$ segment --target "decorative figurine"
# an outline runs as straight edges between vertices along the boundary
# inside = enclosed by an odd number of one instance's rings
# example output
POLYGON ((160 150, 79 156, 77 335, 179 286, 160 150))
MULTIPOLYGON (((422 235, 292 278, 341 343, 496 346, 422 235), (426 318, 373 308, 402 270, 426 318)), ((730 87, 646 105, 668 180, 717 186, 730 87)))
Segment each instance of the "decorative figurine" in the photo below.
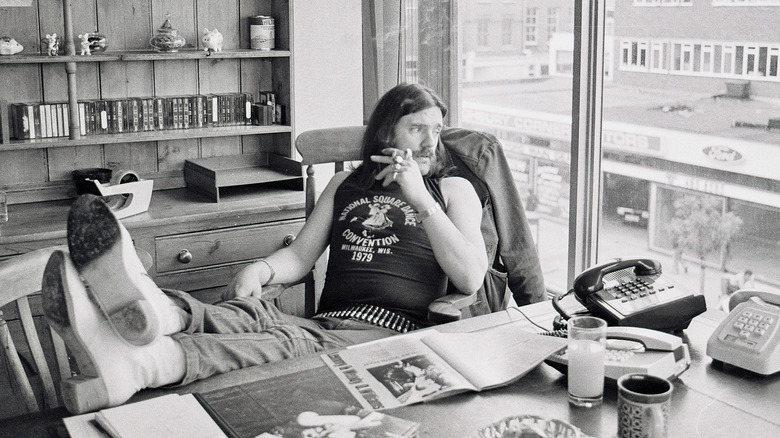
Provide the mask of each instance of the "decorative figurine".
POLYGON ((20 52, 23 50, 23 46, 20 44, 13 38, 6 36, 2 36, 4 37, 0 37, 0 55, 12 55, 20 52))
POLYGON ((55 32, 52 34, 46 34, 46 35, 42 42, 42 46, 46 49, 49 56, 58 56, 59 47, 60 39, 55 32))
POLYGON ((203 50, 208 52, 217 51, 221 51, 223 42, 223 36, 216 28, 212 31, 210 31, 206 28, 204 28, 204 33, 201 41, 203 45, 203 50))
POLYGON ((150 44, 156 51, 165 52, 177 52, 179 48, 183 47, 186 41, 182 36, 178 35, 178 29, 172 27, 170 20, 170 13, 164 14, 165 20, 162 26, 157 29, 157 34, 150 39, 150 44))
MULTIPOLYGON (((88 39, 89 43, 89 51, 93 54, 105 51, 108 44, 105 35, 95 32, 85 33, 84 36, 88 39)), ((78 38, 83 38, 80 34, 78 38)))
POLYGON ((78 35, 79 39, 81 40, 80 43, 80 49, 81 47, 80 55, 85 56, 91 56, 90 43, 88 35, 87 33, 78 35))

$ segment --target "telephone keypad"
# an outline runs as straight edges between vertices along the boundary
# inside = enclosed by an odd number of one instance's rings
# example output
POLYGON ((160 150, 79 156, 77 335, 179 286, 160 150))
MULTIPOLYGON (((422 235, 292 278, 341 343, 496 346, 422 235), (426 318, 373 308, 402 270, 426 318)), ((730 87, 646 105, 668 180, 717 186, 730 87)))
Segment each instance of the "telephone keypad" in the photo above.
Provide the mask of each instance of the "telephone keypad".
MULTIPOLYGON (((765 315, 760 312, 754 311, 746 310, 734 319, 732 326, 737 332, 739 337, 746 340, 750 338, 760 338, 773 328, 774 318, 770 315, 765 315)), ((743 341, 739 343, 746 346, 754 346, 758 343, 750 341, 743 341)))
POLYGON ((641 278, 629 279, 623 278, 624 283, 619 283, 605 290, 612 297, 619 300, 623 303, 627 303, 642 298, 648 298, 658 293, 673 289, 674 285, 670 284, 666 284, 655 287, 653 283, 641 278))

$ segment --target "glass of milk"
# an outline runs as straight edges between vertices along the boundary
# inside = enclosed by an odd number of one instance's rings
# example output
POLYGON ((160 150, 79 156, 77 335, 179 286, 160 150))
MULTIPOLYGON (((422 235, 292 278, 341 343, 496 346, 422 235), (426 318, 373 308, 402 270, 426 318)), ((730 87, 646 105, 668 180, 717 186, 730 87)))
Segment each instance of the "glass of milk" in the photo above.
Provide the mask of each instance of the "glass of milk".
POLYGON ((568 372, 568 395, 569 403, 575 406, 586 407, 598 406, 602 403, 604 384, 604 367, 606 344, 606 321, 600 318, 589 316, 577 316, 568 320, 568 344, 567 348, 568 372))

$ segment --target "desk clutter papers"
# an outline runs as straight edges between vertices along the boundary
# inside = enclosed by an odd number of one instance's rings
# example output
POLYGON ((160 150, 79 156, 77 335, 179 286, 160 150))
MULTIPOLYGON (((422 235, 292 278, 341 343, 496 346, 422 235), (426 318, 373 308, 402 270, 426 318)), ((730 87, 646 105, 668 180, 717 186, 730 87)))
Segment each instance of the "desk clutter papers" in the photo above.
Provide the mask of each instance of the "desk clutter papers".
POLYGON ((255 438, 410 438, 418 438, 419 423, 395 417, 375 411, 354 411, 350 414, 323 415, 310 411, 299 413, 296 419, 285 424, 274 427, 271 432, 265 432, 255 438))
POLYGON ((350 437, 359 438, 416 438, 419 423, 378 412, 363 409, 349 391, 325 365, 321 364, 314 368, 289 373, 198 394, 217 422, 230 432, 231 437, 254 438, 350 437))
POLYGON ((64 418, 63 420, 71 438, 227 438, 227 436, 192 394, 182 395, 170 394, 143 401, 131 403, 86 414, 64 418))
POLYGON ((521 378, 551 355, 565 347, 568 340, 529 332, 522 323, 508 323, 472 333, 442 333, 435 330, 428 330, 423 334, 412 332, 411 336, 403 335, 394 336, 381 341, 354 346, 349 349, 322 355, 323 360, 344 385, 364 408, 376 410, 389 409, 444 397, 467 391, 481 391, 510 384, 521 378))

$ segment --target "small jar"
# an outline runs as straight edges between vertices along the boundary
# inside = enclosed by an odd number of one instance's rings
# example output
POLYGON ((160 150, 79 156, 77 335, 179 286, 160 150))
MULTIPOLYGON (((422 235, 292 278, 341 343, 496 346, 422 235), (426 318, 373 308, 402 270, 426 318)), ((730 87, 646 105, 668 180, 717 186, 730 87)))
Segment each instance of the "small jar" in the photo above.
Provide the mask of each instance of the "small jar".
POLYGON ((178 34, 178 29, 172 27, 170 20, 170 13, 164 14, 165 20, 162 26, 157 29, 157 33, 150 39, 150 43, 151 47, 160 52, 177 52, 179 48, 183 47, 186 42, 184 38, 178 34))

